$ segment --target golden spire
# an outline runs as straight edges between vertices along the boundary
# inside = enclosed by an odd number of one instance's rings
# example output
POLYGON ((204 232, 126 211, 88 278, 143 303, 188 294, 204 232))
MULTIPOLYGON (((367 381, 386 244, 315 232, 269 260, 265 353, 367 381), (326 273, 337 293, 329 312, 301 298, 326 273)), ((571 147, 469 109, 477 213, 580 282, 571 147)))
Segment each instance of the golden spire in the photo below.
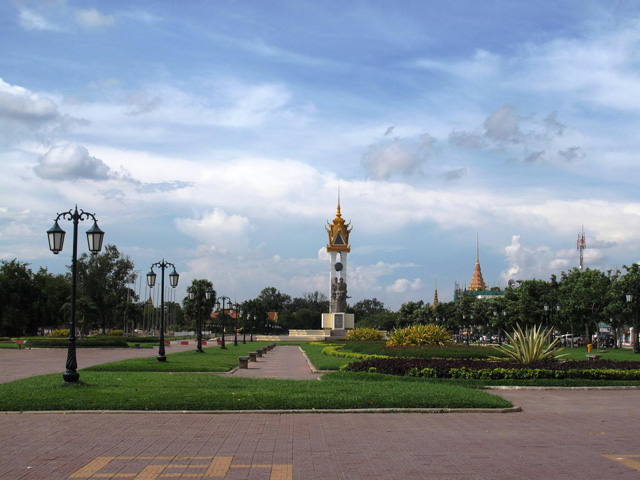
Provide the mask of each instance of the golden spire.
POLYGON ((435 290, 433 303, 432 308, 434 308, 438 303, 438 298, 437 283, 437 279, 435 282, 435 290))
POLYGON ((479 260, 479 239, 477 235, 477 254, 475 267, 474 272, 471 283, 468 288, 468 290, 473 291, 484 291, 488 289, 483 279, 480 265, 479 260))
POLYGON ((347 225, 341 215, 340 202, 340 189, 338 195, 338 200, 336 217, 331 224, 327 221, 328 227, 325 227, 329 237, 329 243, 326 248, 328 252, 334 251, 339 252, 350 252, 349 237, 352 228, 349 228, 350 222, 347 225))

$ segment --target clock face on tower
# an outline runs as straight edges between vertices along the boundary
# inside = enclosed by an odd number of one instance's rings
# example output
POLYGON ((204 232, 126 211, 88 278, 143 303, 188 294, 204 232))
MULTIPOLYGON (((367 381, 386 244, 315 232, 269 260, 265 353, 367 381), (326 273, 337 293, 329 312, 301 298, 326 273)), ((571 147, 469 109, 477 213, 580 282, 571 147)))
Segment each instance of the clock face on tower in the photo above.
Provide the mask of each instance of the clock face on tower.
POLYGON ((336 271, 340 272, 343 268, 343 264, 341 262, 337 262, 334 267, 336 271))

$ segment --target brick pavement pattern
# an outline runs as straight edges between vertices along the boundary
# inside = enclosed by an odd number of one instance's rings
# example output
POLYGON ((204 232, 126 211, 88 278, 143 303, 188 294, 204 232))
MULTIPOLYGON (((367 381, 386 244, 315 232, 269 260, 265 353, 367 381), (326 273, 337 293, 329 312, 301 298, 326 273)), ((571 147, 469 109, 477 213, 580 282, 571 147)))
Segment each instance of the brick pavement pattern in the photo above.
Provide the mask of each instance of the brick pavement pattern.
MULTIPOLYGON (((640 479, 640 443, 637 432, 640 390, 502 390, 497 393, 523 408, 523 412, 504 414, 469 413, 431 414, 404 413, 282 414, 238 413, 231 414, 147 413, 0 413, 0 479, 16 480, 114 478, 156 479, 169 478, 283 479, 537 479, 640 479)), ((260 372, 267 375, 271 367, 297 351, 279 346, 261 359, 260 372)), ((10 350, 15 354, 21 355, 29 351, 10 350)), ((0 353, 1 370, 6 366, 0 353)))
MULTIPOLYGON (((10 349, 0 349, 0 383, 12 381, 33 376, 59 372, 64 374, 67 356, 67 348, 49 349, 28 349, 24 348, 20 350, 10 349)), ((158 347, 152 348, 131 349, 113 348, 84 348, 76 350, 78 370, 94 365, 118 361, 133 358, 149 357, 158 355, 158 347)), ((195 350, 195 344, 187 345, 172 344, 166 347, 166 354, 184 351, 191 349, 195 350)))
POLYGON ((322 373, 313 373, 304 353, 299 346, 289 345, 280 345, 262 356, 257 358, 257 362, 249 362, 247 369, 239 369, 234 372, 234 376, 254 378, 272 378, 302 380, 311 380, 321 377, 322 373))

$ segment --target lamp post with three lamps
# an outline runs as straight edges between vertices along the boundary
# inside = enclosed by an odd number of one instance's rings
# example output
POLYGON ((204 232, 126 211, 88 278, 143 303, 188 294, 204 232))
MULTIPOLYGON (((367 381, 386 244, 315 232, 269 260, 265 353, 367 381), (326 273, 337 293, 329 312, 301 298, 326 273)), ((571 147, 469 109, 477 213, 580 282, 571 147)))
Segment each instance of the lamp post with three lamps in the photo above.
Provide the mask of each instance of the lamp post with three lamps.
POLYGON ((66 365, 66 370, 63 376, 64 381, 69 383, 78 381, 79 377, 77 370, 75 321, 76 311, 77 246, 78 232, 78 222, 87 219, 92 218, 94 222, 93 226, 86 232, 89 250, 95 255, 101 251, 104 236, 104 232, 98 227, 95 215, 81 209, 79 213, 76 205, 75 209, 58 214, 51 229, 47 231, 50 249, 54 254, 58 254, 63 248, 65 234, 66 232, 59 227, 58 220, 62 218, 73 222, 72 268, 71 301, 70 321, 69 326, 68 349, 66 365))
POLYGON ((157 275, 154 273, 153 268, 158 266, 161 270, 161 310, 160 333, 160 339, 159 348, 157 360, 161 362, 166 362, 164 332, 164 297, 165 287, 164 283, 165 275, 165 268, 169 266, 173 266, 173 272, 169 276, 171 287, 175 288, 178 285, 179 275, 176 271, 174 263, 167 262, 163 259, 161 262, 157 262, 151 265, 149 273, 147 275, 147 283, 150 288, 153 288, 155 284, 157 275))

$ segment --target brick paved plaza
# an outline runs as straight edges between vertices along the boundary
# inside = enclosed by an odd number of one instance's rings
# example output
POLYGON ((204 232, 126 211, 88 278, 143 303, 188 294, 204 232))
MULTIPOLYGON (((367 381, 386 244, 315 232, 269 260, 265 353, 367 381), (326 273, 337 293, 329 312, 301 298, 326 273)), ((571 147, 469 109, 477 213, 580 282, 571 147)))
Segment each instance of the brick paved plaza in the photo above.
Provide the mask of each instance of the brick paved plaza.
MULTIPOLYGON (((640 390, 555 390, 509 390, 495 392, 523 408, 519 413, 381 414, 369 413, 317 414, 294 414, 84 413, 0 413, 0 479, 218 478, 235 479, 524 479, 640 479, 640 442, 637 431, 640 390)), ((298 348, 279 346, 242 375, 256 375, 259 370, 272 377, 274 366, 287 357, 310 373, 298 348)), ((35 375, 38 355, 45 361, 51 350, 16 351, 0 351, 3 377, 11 355, 33 355, 27 363, 35 375)), ((79 354, 80 367, 89 362, 82 350, 79 354)))

